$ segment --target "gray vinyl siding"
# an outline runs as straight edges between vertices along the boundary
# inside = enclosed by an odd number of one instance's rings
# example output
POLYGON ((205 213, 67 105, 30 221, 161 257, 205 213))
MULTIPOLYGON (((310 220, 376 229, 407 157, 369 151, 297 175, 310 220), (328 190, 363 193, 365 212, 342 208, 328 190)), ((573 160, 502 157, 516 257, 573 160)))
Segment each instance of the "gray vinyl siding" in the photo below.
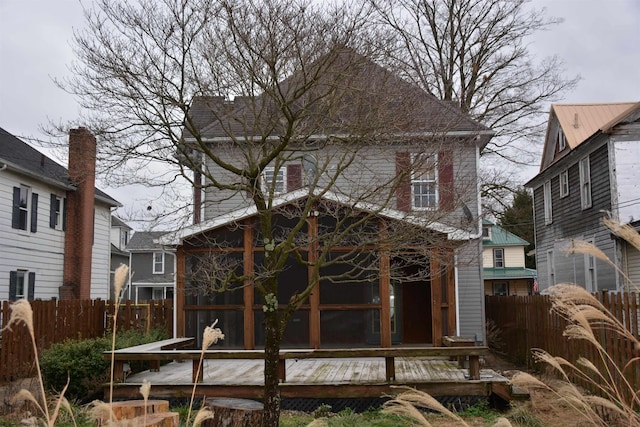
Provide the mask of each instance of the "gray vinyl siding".
POLYGON ((469 242, 462 247, 457 252, 458 299, 459 332, 461 336, 470 337, 475 337, 477 342, 485 343, 485 325, 484 296, 481 258, 482 250, 480 238, 469 242))
MULTIPOLYGON (((599 141, 592 141, 591 147, 578 147, 573 154, 562 159, 555 167, 551 167, 541 174, 534 190, 534 209, 537 269, 540 289, 546 289, 549 285, 549 267, 547 263, 547 254, 549 250, 553 251, 555 267, 555 284, 568 282, 585 286, 586 259, 583 254, 568 255, 564 252, 572 243, 572 239, 582 240, 593 239, 594 244, 612 260, 616 261, 616 242, 611 237, 611 232, 600 223, 606 212, 611 211, 611 191, 607 142, 604 138, 599 141), (589 154, 592 207, 582 210, 581 203, 579 161, 589 154), (551 179, 553 220, 551 224, 544 224, 544 206, 543 183, 551 179), (563 198, 559 197, 559 173, 568 167, 569 195, 563 198)), ((616 275, 614 269, 602 260, 596 260, 597 290, 617 290, 616 275)))
MULTIPOLYGON (((393 181, 396 175, 396 152, 418 152, 429 147, 393 144, 394 145, 374 146, 360 148, 349 165, 342 173, 335 177, 336 170, 344 164, 345 151, 332 147, 314 152, 320 176, 317 186, 321 188, 329 188, 332 192, 350 196, 362 194, 374 194, 368 201, 382 205, 389 196, 389 183, 393 181)), ((423 211, 437 221, 467 230, 474 229, 477 218, 477 189, 476 146, 469 144, 450 144, 432 150, 436 152, 446 150, 453 151, 453 180, 455 189, 454 204, 454 211, 444 216, 442 212, 423 211), (474 215, 472 222, 467 219, 463 210, 463 203, 474 215)), ((205 182, 204 219, 210 219, 243 207, 251 202, 249 195, 244 192, 235 192, 216 189, 205 182)), ((237 182, 233 175, 210 163, 208 167, 211 175, 223 183, 237 182)), ((242 162, 240 154, 229 153, 225 160, 242 162)), ((392 194, 386 206, 396 209, 395 198, 392 194)), ((304 186, 310 179, 303 170, 302 180, 304 186)), ((301 159, 293 159, 287 163, 300 163, 301 159)))
POLYGON ((164 273, 162 274, 153 274, 153 252, 141 252, 131 253, 131 271, 133 275, 132 281, 135 283, 139 282, 150 283, 148 282, 159 283, 173 283, 174 271, 174 254, 172 253, 165 252, 164 273))

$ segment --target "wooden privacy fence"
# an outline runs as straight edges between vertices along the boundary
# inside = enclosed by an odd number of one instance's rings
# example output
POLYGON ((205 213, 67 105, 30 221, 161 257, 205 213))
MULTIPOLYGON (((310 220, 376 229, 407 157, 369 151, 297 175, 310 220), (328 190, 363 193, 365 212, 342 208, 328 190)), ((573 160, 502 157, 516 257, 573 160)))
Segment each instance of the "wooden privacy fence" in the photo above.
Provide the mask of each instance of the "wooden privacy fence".
MULTIPOLYGON (((624 373, 624 377, 636 391, 640 383, 640 369, 638 362, 627 364, 640 354, 636 346, 638 336, 638 326, 640 305, 638 293, 597 293, 593 295, 636 339, 630 340, 609 329, 594 328, 594 336, 611 358, 618 369, 613 369, 612 363, 606 366, 597 352, 595 346, 582 339, 569 339, 563 335, 567 322, 557 314, 551 312, 551 296, 486 296, 486 317, 489 324, 495 327, 497 340, 489 346, 495 345, 511 360, 519 364, 530 368, 537 367, 531 353, 531 349, 538 348, 546 351, 553 356, 559 356, 575 364, 579 357, 584 357, 596 365, 601 372, 605 372, 603 368, 624 373)), ((593 385, 588 381, 576 381, 591 390, 593 385)), ((622 380, 613 373, 614 381, 622 380)))
MULTIPOLYGON (((70 339, 84 339, 102 337, 111 330, 114 308, 112 302, 100 300, 51 300, 47 301, 31 301, 36 342, 39 352, 54 344, 70 339)), ((32 343, 27 329, 22 323, 14 325, 9 329, 5 329, 11 316, 10 302, 2 301, 1 319, 2 331, 0 345, 0 382, 8 381, 29 376, 34 374, 34 357, 32 343)), ((123 302, 119 310, 117 330, 135 329, 146 332, 156 328, 165 330, 169 336, 173 336, 173 300, 163 300, 140 304, 135 304, 129 301, 123 302)))

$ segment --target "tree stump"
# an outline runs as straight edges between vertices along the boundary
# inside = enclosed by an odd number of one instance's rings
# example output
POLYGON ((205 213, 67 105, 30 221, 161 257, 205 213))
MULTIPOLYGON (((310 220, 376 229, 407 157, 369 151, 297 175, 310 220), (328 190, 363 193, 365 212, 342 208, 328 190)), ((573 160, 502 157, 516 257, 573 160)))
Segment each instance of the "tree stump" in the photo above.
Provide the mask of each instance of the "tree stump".
POLYGON ((214 418, 204 421, 201 425, 204 427, 214 427, 218 426, 233 427, 249 427, 258 426, 261 424, 263 412, 263 404, 254 400, 233 398, 210 398, 205 400, 205 405, 214 413, 214 418))
MULTIPOLYGON (((115 419, 119 421, 126 420, 131 420, 140 418, 140 421, 144 417, 145 409, 149 420, 151 415, 160 414, 169 414, 169 402, 166 400, 148 400, 145 408, 144 400, 131 400, 125 401, 113 402, 112 409, 115 419)), ((176 421, 170 420, 168 421, 164 420, 159 424, 154 425, 169 427, 173 422, 177 426, 176 421)), ((100 426, 108 424, 109 418, 98 420, 98 425, 100 426)), ((173 414, 169 416, 162 416, 159 418, 172 418, 173 414)), ((147 425, 150 426, 155 424, 150 424, 148 419, 147 425)), ((141 426, 143 421, 139 422, 141 426)))

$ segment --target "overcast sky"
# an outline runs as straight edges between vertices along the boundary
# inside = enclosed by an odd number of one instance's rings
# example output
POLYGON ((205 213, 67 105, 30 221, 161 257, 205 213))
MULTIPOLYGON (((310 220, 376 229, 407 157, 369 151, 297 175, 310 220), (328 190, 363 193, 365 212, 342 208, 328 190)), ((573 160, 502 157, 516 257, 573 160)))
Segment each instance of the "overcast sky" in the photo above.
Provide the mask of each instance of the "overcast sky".
MULTIPOLYGON (((73 30, 83 26, 82 6, 78 0, 0 0, 0 127, 17 136, 45 138, 40 130, 48 121, 71 120, 78 115, 78 108, 74 98, 61 90, 53 83, 52 78, 63 78, 68 72, 67 67, 74 58, 70 44, 73 30)), ((640 0, 532 0, 534 7, 545 7, 549 16, 564 18, 564 22, 537 36, 531 43, 530 48, 537 59, 556 54, 564 60, 568 77, 579 73, 583 78, 576 90, 566 95, 561 103, 586 103, 640 101, 640 0)), ((145 206, 151 199, 147 193, 107 188, 107 192, 131 209, 134 205, 145 206)), ((532 177, 537 171, 533 168, 523 181, 532 177)))

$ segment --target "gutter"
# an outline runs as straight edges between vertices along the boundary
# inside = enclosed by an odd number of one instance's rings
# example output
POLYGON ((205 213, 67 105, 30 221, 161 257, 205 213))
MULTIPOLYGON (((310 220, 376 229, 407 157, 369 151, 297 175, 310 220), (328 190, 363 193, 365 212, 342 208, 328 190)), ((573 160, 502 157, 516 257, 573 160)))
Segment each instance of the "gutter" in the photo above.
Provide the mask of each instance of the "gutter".
POLYGON ((27 176, 47 183, 56 187, 61 188, 67 190, 73 190, 77 189, 73 186, 52 178, 44 176, 38 174, 21 167, 10 162, 3 161, 3 165, 0 169, 0 171, 8 168, 22 174, 27 176))

